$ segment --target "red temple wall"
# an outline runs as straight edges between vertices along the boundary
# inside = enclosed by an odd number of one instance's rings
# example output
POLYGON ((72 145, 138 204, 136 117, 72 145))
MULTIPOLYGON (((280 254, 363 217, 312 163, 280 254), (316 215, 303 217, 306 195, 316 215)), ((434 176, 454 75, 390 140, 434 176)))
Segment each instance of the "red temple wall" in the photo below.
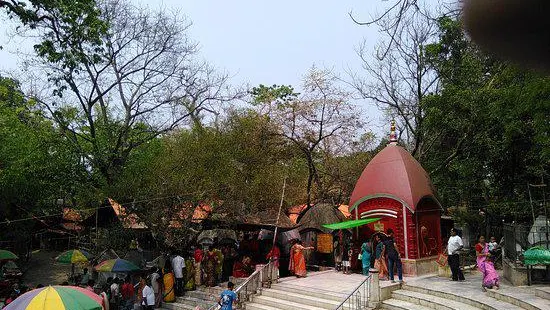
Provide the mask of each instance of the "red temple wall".
POLYGON ((392 214, 395 214, 396 218, 385 215, 373 214, 365 215, 368 217, 381 217, 380 221, 360 227, 357 241, 362 242, 370 238, 377 231, 374 227, 382 224, 384 233, 391 228, 394 232, 396 242, 398 246, 398 250, 403 257, 416 258, 417 248, 415 225, 411 212, 407 209, 405 213, 406 214, 407 228, 407 243, 408 255, 405 255, 405 232, 403 222, 403 206, 401 202, 390 198, 382 197, 378 197, 362 202, 358 207, 357 212, 353 211, 351 216, 361 218, 361 213, 377 209, 386 210, 382 213, 389 213, 386 211, 393 211, 392 214))
POLYGON ((441 235, 441 210, 438 204, 431 199, 423 199, 418 205, 416 213, 418 230, 417 231, 417 236, 420 258, 438 255, 441 251, 441 246, 442 242, 441 235))
POLYGON ((417 259, 436 255, 440 252, 441 246, 440 207, 431 199, 425 199, 420 202, 414 214, 400 202, 390 198, 381 197, 367 200, 358 205, 357 214, 354 209, 353 216, 361 218, 361 213, 379 209, 385 214, 394 214, 396 218, 385 215, 373 214, 367 214, 366 217, 381 217, 380 221, 363 226, 358 229, 358 234, 356 237, 359 244, 369 239, 377 231, 375 227, 378 226, 385 232, 390 228, 394 231, 398 249, 403 258, 408 259, 417 259), (405 246, 407 250, 405 254, 405 246), (406 223, 404 226, 404 219, 406 223))

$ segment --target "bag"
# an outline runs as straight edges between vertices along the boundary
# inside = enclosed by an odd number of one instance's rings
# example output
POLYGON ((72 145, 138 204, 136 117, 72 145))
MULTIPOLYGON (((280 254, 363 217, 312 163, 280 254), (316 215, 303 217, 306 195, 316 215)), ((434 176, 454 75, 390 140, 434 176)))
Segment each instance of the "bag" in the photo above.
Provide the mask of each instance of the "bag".
POLYGON ((362 253, 359 253, 358 256, 358 260, 361 260, 362 258, 362 253))
POLYGON ((448 260, 448 256, 444 253, 440 253, 436 261, 437 262, 439 266, 444 267, 447 265, 448 260))

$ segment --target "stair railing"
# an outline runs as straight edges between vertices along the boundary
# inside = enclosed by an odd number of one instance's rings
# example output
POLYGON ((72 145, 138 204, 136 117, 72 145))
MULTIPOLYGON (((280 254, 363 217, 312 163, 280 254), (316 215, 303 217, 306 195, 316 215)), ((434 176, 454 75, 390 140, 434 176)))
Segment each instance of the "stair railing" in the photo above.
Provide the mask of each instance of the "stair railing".
POLYGON ((368 275, 364 281, 360 284, 347 296, 345 300, 340 303, 334 310, 358 310, 367 309, 369 300, 369 287, 371 275, 368 275))
MULTIPOLYGON (((241 284, 234 290, 238 297, 238 307, 241 308, 243 303, 249 301, 251 296, 260 292, 264 287, 269 288, 273 282, 277 281, 277 271, 272 261, 263 266, 255 271, 241 284)), ((207 310, 217 310, 221 308, 220 304, 215 304, 207 310)))

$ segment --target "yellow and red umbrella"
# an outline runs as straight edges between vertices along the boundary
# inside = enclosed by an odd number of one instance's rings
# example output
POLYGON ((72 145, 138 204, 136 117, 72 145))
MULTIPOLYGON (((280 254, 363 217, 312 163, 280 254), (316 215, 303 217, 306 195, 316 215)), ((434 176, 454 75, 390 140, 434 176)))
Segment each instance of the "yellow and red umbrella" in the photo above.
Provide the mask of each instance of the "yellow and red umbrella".
POLYGON ((103 301, 101 297, 90 291, 79 287, 71 286, 50 286, 30 291, 20 296, 4 308, 4 310, 103 310, 104 308, 102 304, 103 301))

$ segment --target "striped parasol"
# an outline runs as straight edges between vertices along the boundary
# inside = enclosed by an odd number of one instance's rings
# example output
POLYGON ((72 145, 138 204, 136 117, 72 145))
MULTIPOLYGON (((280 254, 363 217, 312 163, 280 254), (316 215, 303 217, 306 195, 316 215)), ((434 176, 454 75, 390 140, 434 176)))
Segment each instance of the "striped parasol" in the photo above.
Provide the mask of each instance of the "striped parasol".
POLYGON ((86 251, 82 250, 74 249, 73 250, 69 250, 62 253, 56 257, 56 261, 62 263, 71 264, 80 263, 84 263, 88 262, 91 257, 92 257, 91 254, 86 251))
POLYGON ((112 259, 104 261, 100 263, 96 266, 94 267, 96 271, 101 272, 129 272, 138 271, 141 269, 140 268, 130 261, 118 258, 119 259, 112 259))
POLYGON ((104 310, 102 303, 104 300, 93 292, 79 287, 71 286, 49 286, 30 291, 20 296, 4 308, 4 310, 104 310))

